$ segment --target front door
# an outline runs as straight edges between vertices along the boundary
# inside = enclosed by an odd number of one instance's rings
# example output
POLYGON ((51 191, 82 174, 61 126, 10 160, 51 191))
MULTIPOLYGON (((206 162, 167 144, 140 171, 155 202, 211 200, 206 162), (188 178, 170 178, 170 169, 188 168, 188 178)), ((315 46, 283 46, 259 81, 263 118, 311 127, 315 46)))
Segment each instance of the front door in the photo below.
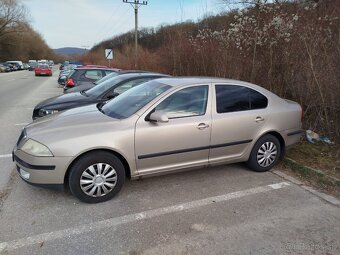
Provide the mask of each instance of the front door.
POLYGON ((211 128, 211 94, 209 85, 200 85, 183 88, 174 92, 167 97, 151 110, 140 117, 136 124, 135 142, 135 146, 137 169, 140 174, 148 174, 203 165, 208 163, 211 128), (151 112, 160 110, 166 113, 170 122, 156 123, 145 120, 145 117, 151 112))

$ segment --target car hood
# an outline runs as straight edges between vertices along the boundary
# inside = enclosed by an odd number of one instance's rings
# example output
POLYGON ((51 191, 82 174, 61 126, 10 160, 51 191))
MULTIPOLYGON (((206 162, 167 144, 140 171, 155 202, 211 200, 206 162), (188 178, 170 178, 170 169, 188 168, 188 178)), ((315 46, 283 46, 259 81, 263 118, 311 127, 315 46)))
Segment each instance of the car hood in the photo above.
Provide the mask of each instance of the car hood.
POLYGON ((112 123, 115 119, 107 116, 99 111, 96 104, 93 104, 88 106, 80 107, 68 110, 58 113, 46 116, 35 121, 31 123, 25 127, 28 137, 38 137, 51 136, 63 136, 63 134, 68 133, 74 130, 79 130, 73 134, 75 135, 86 127, 86 129, 90 128, 94 126, 98 127, 107 123, 112 123))
POLYGON ((38 109, 51 109, 62 110, 62 105, 67 105, 80 103, 84 102, 91 102, 95 103, 96 101, 94 98, 90 97, 83 96, 80 92, 74 92, 76 93, 71 93, 58 96, 47 99, 41 102, 37 105, 36 104, 35 110, 38 109), (57 106, 57 109, 52 107, 57 106))

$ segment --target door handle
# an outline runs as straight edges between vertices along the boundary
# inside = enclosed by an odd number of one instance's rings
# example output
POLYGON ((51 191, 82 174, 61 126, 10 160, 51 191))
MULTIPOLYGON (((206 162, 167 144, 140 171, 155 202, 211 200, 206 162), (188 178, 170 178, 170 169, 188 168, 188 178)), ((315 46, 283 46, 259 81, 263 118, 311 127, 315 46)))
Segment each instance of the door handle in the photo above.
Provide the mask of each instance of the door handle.
POLYGON ((204 123, 199 123, 201 124, 198 124, 197 128, 200 130, 202 130, 209 127, 209 125, 204 123))
POLYGON ((264 121, 264 118, 260 116, 259 116, 258 117, 257 116, 255 120, 257 123, 260 122, 264 121))

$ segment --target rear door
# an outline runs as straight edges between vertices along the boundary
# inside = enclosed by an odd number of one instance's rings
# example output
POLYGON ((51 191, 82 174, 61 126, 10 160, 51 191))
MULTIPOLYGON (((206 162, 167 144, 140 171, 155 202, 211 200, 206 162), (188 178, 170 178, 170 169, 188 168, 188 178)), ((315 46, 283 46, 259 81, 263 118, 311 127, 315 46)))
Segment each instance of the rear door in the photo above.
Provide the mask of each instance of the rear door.
POLYGON ((235 160, 242 157, 252 142, 258 135, 265 124, 269 115, 269 112, 267 108, 268 101, 266 97, 259 92, 245 86, 228 84, 216 84, 214 90, 215 99, 214 101, 212 113, 213 127, 211 137, 211 148, 209 158, 209 163, 215 163, 235 160))

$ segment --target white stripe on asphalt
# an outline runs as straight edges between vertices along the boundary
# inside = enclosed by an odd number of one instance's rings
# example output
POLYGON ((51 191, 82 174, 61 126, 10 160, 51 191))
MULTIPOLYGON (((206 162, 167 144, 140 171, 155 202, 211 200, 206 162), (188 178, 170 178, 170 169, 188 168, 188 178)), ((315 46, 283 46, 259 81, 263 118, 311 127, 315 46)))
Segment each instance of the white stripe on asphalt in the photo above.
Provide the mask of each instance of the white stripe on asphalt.
POLYGON ((28 123, 18 123, 13 125, 17 126, 24 126, 30 124, 28 123))
POLYGON ((27 246, 64 238, 100 230, 119 226, 125 224, 169 214, 197 208, 234 199, 256 194, 280 189, 290 185, 288 182, 282 182, 273 184, 235 192, 203 199, 161 208, 149 210, 143 212, 131 214, 105 220, 99 221, 76 227, 50 232, 39 234, 7 242, 0 243, 0 253, 4 251, 10 251, 27 246))
POLYGON ((2 154, 4 155, 0 155, 0 158, 5 158, 12 157, 12 154, 2 154))

